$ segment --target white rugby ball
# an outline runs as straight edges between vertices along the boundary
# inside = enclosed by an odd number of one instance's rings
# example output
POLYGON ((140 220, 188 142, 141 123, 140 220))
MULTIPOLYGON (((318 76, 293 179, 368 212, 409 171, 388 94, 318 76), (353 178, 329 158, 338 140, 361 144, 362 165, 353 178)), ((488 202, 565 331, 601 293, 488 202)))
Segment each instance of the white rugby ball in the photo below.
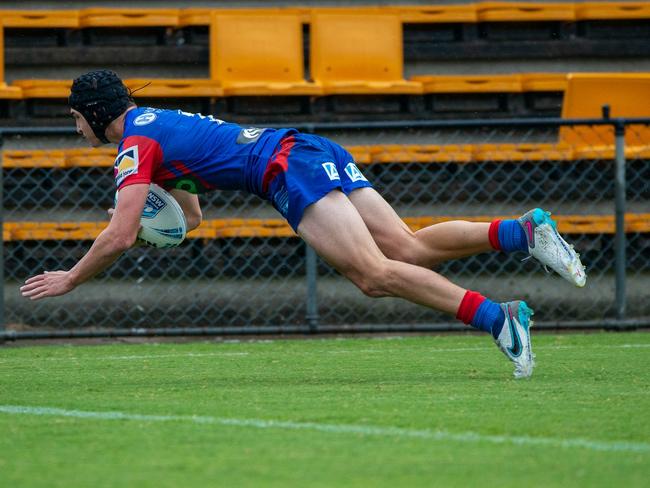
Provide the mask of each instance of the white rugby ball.
MULTIPOLYGON (((181 207, 171 194, 156 184, 151 183, 140 221, 141 228, 138 234, 138 240, 149 246, 157 248, 164 248, 175 247, 181 244, 185 238, 187 231, 187 223, 181 207)), ((119 197, 116 192, 115 201, 119 197)))

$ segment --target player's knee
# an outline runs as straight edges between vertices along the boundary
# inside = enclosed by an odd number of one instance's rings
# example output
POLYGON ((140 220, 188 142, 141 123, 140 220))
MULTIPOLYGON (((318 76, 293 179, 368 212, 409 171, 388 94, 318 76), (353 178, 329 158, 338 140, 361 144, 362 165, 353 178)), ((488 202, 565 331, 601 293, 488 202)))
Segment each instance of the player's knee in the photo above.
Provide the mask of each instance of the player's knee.
POLYGON ((189 231, 196 228, 201 224, 202 220, 202 214, 200 210, 197 212, 193 212, 190 214, 186 214, 187 230, 189 231))
POLYGON ((354 274, 351 278, 355 285, 368 297, 377 298, 391 296, 390 289, 390 285, 392 281, 392 272, 389 266, 387 266, 385 262, 381 261, 365 267, 364 269, 354 274))
POLYGON ((415 234, 407 234, 396 240, 384 245, 382 250, 387 257, 393 260, 411 264, 418 264, 420 257, 420 245, 415 234))

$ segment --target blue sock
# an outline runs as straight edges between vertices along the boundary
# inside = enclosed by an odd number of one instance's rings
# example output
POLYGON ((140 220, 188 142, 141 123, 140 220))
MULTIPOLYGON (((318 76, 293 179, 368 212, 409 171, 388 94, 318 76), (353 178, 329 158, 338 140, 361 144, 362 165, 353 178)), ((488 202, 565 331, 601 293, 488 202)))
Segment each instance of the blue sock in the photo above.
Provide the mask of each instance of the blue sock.
POLYGON ((505 315, 499 304, 487 299, 485 299, 478 308, 471 322, 471 325, 476 328, 491 333, 496 340, 503 326, 505 319, 505 315))
POLYGON ((508 253, 516 251, 523 251, 528 252, 528 242, 525 232, 520 223, 516 220, 504 220, 499 223, 498 232, 498 238, 501 250, 508 253))

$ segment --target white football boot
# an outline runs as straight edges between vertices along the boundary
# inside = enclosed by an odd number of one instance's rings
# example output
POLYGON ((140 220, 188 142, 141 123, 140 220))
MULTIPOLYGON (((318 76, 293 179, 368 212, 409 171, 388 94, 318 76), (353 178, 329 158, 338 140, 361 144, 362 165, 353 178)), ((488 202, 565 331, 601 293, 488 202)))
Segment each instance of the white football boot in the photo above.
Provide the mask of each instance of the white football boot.
POLYGON ((505 354, 507 358, 515 364, 514 378, 522 378, 527 378, 531 376, 534 368, 534 355, 532 352, 529 329, 533 324, 531 317, 533 312, 524 301, 510 301, 499 305, 505 313, 505 321, 502 329, 495 341, 500 350, 505 354))
POLYGON ((536 207, 517 219, 527 236, 529 254, 544 265, 549 267, 571 283, 579 287, 584 287, 586 282, 585 269, 572 245, 568 244, 558 233, 556 222, 550 217, 550 213, 536 207))

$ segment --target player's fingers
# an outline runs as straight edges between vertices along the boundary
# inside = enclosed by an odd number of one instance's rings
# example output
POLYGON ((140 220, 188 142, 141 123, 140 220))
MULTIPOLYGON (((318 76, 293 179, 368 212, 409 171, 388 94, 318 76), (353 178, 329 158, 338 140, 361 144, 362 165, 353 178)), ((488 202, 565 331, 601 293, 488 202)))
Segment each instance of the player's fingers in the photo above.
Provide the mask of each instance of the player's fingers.
POLYGON ((50 288, 46 285, 42 285, 28 290, 21 291, 22 295, 25 297, 32 297, 41 293, 45 292, 50 288))
POLYGON ((44 280, 46 278, 44 274, 42 274, 30 278, 25 281, 25 285, 27 285, 44 280))
POLYGON ((29 298, 34 301, 49 296, 48 290, 45 291, 35 296, 30 296, 29 298))
POLYGON ((38 287, 42 286, 42 282, 37 282, 39 283, 32 283, 28 285, 25 285, 20 288, 21 293, 27 292, 32 290, 38 287))

